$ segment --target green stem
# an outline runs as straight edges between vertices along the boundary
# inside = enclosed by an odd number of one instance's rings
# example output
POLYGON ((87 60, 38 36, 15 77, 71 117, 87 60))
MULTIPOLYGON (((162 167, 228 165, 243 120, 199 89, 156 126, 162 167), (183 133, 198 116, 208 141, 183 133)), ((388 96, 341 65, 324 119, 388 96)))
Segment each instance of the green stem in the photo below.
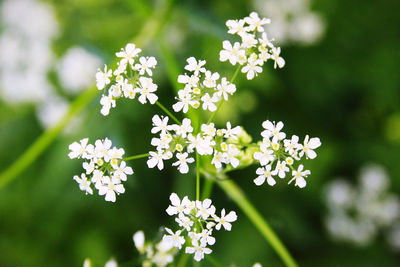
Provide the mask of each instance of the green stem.
POLYGON ((244 193, 233 181, 229 179, 221 180, 216 178, 217 183, 222 189, 239 207, 247 216, 250 220, 260 232, 266 240, 272 247, 280 257, 285 264, 290 267, 294 267, 298 266, 297 264, 281 241, 278 237, 270 227, 266 221, 247 198, 244 193))
POLYGON ((210 178, 205 178, 205 180, 202 192, 201 199, 203 200, 207 198, 211 195, 214 183, 214 180, 210 178))
POLYGON ((141 154, 132 156, 125 158, 121 159, 124 161, 128 161, 137 159, 144 158, 149 156, 149 153, 145 153, 147 154, 141 154))
MULTIPOLYGON (((224 103, 224 99, 223 97, 217 107, 217 110, 214 112, 213 112, 211 116, 207 122, 207 124, 210 124, 213 120, 220 109, 223 103, 224 103)), ((241 66, 242 65, 238 65, 238 67, 237 67, 235 72, 230 81, 230 83, 233 83, 235 80, 240 70, 241 66)))
MULTIPOLYGON (((42 135, 38 137, 32 145, 15 161, 4 171, 0 175, 0 189, 16 178, 20 174, 42 154, 59 135, 72 119, 76 116, 97 96, 98 92, 95 86, 92 87, 86 91, 72 102, 67 114, 54 126, 45 131, 42 135)), ((163 3, 160 3, 153 15, 143 26, 138 35, 132 40, 137 46, 144 47, 162 28, 166 24, 165 21, 173 4, 173 0, 167 0, 163 3)))
POLYGON ((79 114, 84 107, 89 104, 92 100, 98 93, 97 87, 93 87, 88 89, 73 102, 65 116, 54 126, 45 131, 17 160, 12 163, 10 167, 0 174, 0 189, 6 185, 13 180, 37 158, 56 138, 74 117, 79 114))
POLYGON ((209 254, 210 255, 205 255, 205 258, 212 264, 217 267, 224 267, 224 265, 222 264, 209 254))
POLYGON ((200 200, 200 158, 198 153, 196 150, 196 200, 200 200))
POLYGON ((186 265, 186 263, 189 257, 189 254, 184 253, 184 251, 182 251, 181 256, 177 264, 177 267, 185 267, 186 265))
POLYGON ((180 125, 181 125, 181 122, 163 105, 158 101, 156 101, 157 106, 158 106, 169 116, 177 123, 180 125))

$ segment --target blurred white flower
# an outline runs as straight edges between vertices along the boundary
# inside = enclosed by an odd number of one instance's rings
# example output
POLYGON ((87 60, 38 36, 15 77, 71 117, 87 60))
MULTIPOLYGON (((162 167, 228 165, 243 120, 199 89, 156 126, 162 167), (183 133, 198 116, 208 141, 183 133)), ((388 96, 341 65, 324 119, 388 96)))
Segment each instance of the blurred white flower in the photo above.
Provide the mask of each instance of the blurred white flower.
POLYGON ((75 46, 70 48, 60 60, 57 66, 57 73, 61 84, 64 89, 68 92, 72 94, 76 94, 85 89, 91 85, 93 81, 93 77, 96 72, 97 68, 102 64, 102 60, 97 56, 89 52, 81 47, 75 46))
POLYGON ((325 22, 320 14, 311 11, 311 4, 309 0, 254 0, 254 5, 261 15, 271 18, 272 23, 264 27, 268 35, 276 39, 279 44, 292 43, 307 45, 317 42, 323 35, 325 31, 325 22))

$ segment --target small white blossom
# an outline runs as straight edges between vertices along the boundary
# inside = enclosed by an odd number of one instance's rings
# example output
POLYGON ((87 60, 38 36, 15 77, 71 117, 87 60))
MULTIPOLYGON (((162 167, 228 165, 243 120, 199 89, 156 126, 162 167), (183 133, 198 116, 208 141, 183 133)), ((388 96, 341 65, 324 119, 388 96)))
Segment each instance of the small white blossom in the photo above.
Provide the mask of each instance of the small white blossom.
POLYGON ((185 67, 185 69, 189 71, 194 72, 195 75, 197 75, 201 72, 203 72, 203 73, 207 70, 203 67, 206 63, 206 61, 205 60, 201 60, 197 61, 194 57, 191 57, 187 59, 188 66, 187 64, 185 67))
POLYGON ((222 225, 227 231, 231 231, 231 226, 232 228, 231 222, 233 222, 237 220, 237 216, 235 212, 233 211, 225 215, 225 209, 222 209, 220 218, 219 216, 214 216, 216 224, 215 229, 219 231, 222 225))
POLYGON ((82 172, 81 177, 75 175, 73 178, 79 185, 79 186, 81 190, 86 192, 86 194, 93 194, 93 191, 90 185, 91 185, 91 182, 89 181, 84 173, 83 174, 82 172))
POLYGON ((125 48, 124 50, 122 47, 121 52, 117 52, 116 55, 117 57, 122 58, 121 60, 121 64, 124 64, 129 63, 131 66, 134 62, 134 58, 142 51, 140 48, 136 48, 135 44, 131 43, 128 43, 125 48))
POLYGON ((107 66, 105 64, 104 69, 104 71, 98 70, 96 74, 96 85, 99 90, 105 89, 103 88, 111 82, 111 80, 110 79, 112 75, 112 71, 111 69, 107 70, 107 66))

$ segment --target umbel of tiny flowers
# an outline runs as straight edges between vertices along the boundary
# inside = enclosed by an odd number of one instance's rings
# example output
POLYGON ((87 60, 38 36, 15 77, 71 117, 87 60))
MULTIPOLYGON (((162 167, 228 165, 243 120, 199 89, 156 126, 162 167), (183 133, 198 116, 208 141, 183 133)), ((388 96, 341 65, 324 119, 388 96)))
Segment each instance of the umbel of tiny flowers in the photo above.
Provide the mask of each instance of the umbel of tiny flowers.
POLYGON ((93 194, 92 183, 98 191, 99 195, 105 195, 105 200, 107 201, 116 202, 116 194, 121 194, 125 192, 125 189, 122 182, 127 180, 127 175, 133 174, 132 168, 126 165, 126 162, 121 160, 124 154, 124 149, 120 148, 112 147, 112 142, 108 139, 95 141, 95 145, 88 144, 88 138, 85 138, 77 142, 72 143, 69 147, 71 152, 67 155, 72 159, 77 158, 81 158, 86 160, 82 165, 85 171, 79 176, 75 175, 73 178, 79 185, 80 189, 88 194, 93 194))
POLYGON ((169 263, 173 262, 174 257, 178 250, 170 242, 164 241, 162 238, 159 242, 155 243, 145 240, 145 236, 143 231, 138 231, 133 235, 133 239, 135 246, 141 255, 142 257, 142 267, 150 267, 154 265, 158 267, 166 267, 169 263))
POLYGON ((274 47, 273 40, 268 39, 267 35, 264 31, 263 25, 271 23, 271 19, 263 18, 261 20, 256 12, 252 12, 249 16, 238 20, 228 20, 226 24, 229 34, 236 34, 241 38, 241 42, 236 42, 232 45, 230 41, 227 40, 223 41, 223 50, 220 51, 220 61, 224 62, 228 61, 233 65, 239 64, 242 73, 247 73, 246 77, 249 81, 262 72, 262 67, 264 63, 270 59, 274 61, 274 68, 278 67, 283 68, 285 64, 285 60, 280 55, 281 50, 280 47, 274 47))
POLYGON ((211 163, 218 169, 222 168, 224 164, 228 164, 235 168, 240 164, 239 155, 241 151, 238 143, 239 137, 242 132, 242 128, 238 126, 232 127, 230 122, 227 121, 226 128, 220 129, 216 129, 213 123, 201 125, 201 129, 198 134, 194 134, 190 119, 184 118, 181 125, 176 124, 168 125, 169 117, 162 117, 155 115, 152 120, 153 124, 152 133, 159 133, 159 137, 156 137, 151 140, 151 144, 157 149, 149 152, 149 158, 147 162, 148 167, 152 168, 156 167, 161 170, 164 168, 164 161, 173 158, 175 154, 176 160, 172 165, 177 167, 181 173, 189 173, 189 164, 194 163, 194 158, 190 156, 196 152, 200 155, 212 155, 212 159, 211 163))
POLYGON ((96 75, 96 85, 99 90, 105 90, 99 103, 102 105, 101 114, 108 116, 110 109, 116 107, 116 100, 122 97, 125 98, 134 99, 138 93, 139 95, 138 100, 143 104, 150 102, 150 104, 154 104, 158 98, 155 93, 157 90, 157 85, 153 83, 152 77, 152 69, 154 69, 157 63, 156 59, 153 57, 143 57, 138 58, 140 53, 142 50, 138 48, 132 43, 128 43, 124 50, 122 47, 121 51, 116 53, 116 56, 122 59, 118 62, 118 66, 115 70, 109 69, 105 64, 103 72, 99 69, 96 75))
POLYGON ((196 261, 201 261, 204 257, 205 254, 209 254, 213 251, 208 246, 214 245, 216 241, 212 234, 214 230, 219 230, 223 228, 227 231, 230 231, 232 226, 231 223, 237 220, 237 214, 233 211, 227 213, 223 208, 219 217, 216 213, 216 208, 212 205, 212 201, 210 199, 192 201, 186 196, 181 200, 176 193, 172 193, 170 196, 171 205, 167 208, 166 212, 171 216, 175 216, 175 220, 179 226, 178 230, 174 232, 173 230, 166 228, 167 233, 163 237, 163 241, 164 241, 179 249, 185 248, 185 253, 189 254, 193 254, 196 261))
POLYGON ((229 95, 233 95, 236 90, 235 84, 231 83, 223 76, 219 82, 220 76, 218 72, 212 72, 204 67, 206 60, 196 60, 193 56, 187 59, 187 64, 184 68, 191 73, 178 76, 178 83, 183 84, 184 88, 178 91, 178 95, 177 100, 179 101, 172 106, 175 112, 183 111, 184 113, 188 112, 190 106, 191 107, 197 109, 200 107, 204 110, 208 110, 214 113, 217 109, 217 103, 223 99, 228 100, 229 95))
POLYGON ((258 186, 262 185, 265 181, 271 186, 276 185, 276 176, 282 179, 286 177, 288 172, 292 171, 292 178, 289 182, 289 184, 295 180, 295 185, 303 189, 306 185, 306 177, 312 173, 308 170, 304 170, 304 167, 301 163, 296 169, 294 166, 296 161, 301 160, 304 156, 308 159, 314 159, 317 155, 314 150, 321 145, 320 139, 316 137, 310 139, 308 135, 305 138, 303 144, 299 143, 299 137, 294 135, 289 139, 286 138, 286 134, 282 130, 284 125, 282 121, 277 123, 267 120, 262 123, 264 130, 261 134, 263 138, 262 142, 259 143, 259 150, 254 153, 254 159, 260 163, 261 167, 256 170, 257 177, 253 182, 258 186))

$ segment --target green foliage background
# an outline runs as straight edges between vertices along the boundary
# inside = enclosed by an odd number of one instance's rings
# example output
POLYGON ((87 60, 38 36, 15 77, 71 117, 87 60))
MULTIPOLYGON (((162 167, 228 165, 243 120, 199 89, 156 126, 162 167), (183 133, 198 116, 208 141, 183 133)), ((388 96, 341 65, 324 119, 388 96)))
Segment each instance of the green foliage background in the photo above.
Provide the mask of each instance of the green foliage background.
MULTIPOLYGON (((234 172, 231 176, 242 188, 268 221, 301 266, 400 266, 400 256, 390 250, 383 237, 379 237, 373 245, 362 248, 331 241, 323 225, 323 220, 327 211, 323 202, 322 187, 336 176, 344 176, 355 182, 359 168, 366 162, 376 162, 386 167, 391 178, 391 191, 400 193, 400 38, 400 1, 371 1, 321 0, 314 3, 313 8, 324 15, 327 26, 326 34, 320 42, 311 46, 284 45, 282 55, 286 61, 286 67, 275 71, 269 63, 257 79, 248 82, 242 75, 237 81, 238 93, 220 114, 219 121, 231 120, 236 124, 242 124, 254 139, 258 139, 262 120, 284 121, 287 134, 319 136, 322 142, 318 158, 305 164, 312 171, 307 188, 300 190, 281 181, 273 188, 267 186, 257 187, 253 184, 256 167, 234 172)), ((144 153, 150 149, 151 116, 161 111, 149 105, 141 105, 133 101, 120 101, 117 108, 107 117, 100 115, 98 97, 84 112, 85 123, 74 133, 60 136, 39 158, 14 181, 0 191, 0 266, 81 266, 84 258, 89 257, 101 267, 112 255, 122 264, 138 256, 132 241, 132 234, 140 229, 144 230, 148 238, 158 238, 160 225, 172 226, 174 222, 165 212, 171 191, 194 198, 195 174, 180 176, 175 168, 168 167, 162 171, 147 169, 145 159, 130 163, 136 173, 126 182, 126 193, 118 197, 117 203, 106 203, 101 196, 85 196, 71 178, 81 171, 80 160, 68 160, 68 145, 74 141, 88 136, 93 140, 108 136, 115 145, 124 147, 127 155, 144 153)), ((207 60, 208 67, 230 78, 235 68, 217 61, 222 40, 229 38, 224 23, 228 19, 245 17, 253 10, 250 1, 193 1, 176 1, 158 38, 151 40, 144 50, 146 55, 155 55, 159 62, 159 67, 153 78, 159 85, 158 95, 161 101, 170 107, 173 102, 173 88, 168 79, 160 48, 160 38, 165 40, 182 69, 188 56, 193 56, 207 60), (180 45, 176 40, 169 40, 171 26, 179 30, 180 45)), ((79 44, 102 56, 106 62, 111 62, 115 53, 136 35, 159 3, 135 0, 52 0, 63 32, 54 45, 55 53, 62 54, 70 45, 79 44)), ((248 266, 257 261, 266 266, 283 266, 281 261, 241 211, 231 233, 218 233, 213 255, 225 265, 248 266)), ((0 171, 5 170, 43 132, 30 106, 15 107, 0 103, 0 171)), ((212 197, 217 208, 238 209, 219 188, 215 188, 212 197)))

